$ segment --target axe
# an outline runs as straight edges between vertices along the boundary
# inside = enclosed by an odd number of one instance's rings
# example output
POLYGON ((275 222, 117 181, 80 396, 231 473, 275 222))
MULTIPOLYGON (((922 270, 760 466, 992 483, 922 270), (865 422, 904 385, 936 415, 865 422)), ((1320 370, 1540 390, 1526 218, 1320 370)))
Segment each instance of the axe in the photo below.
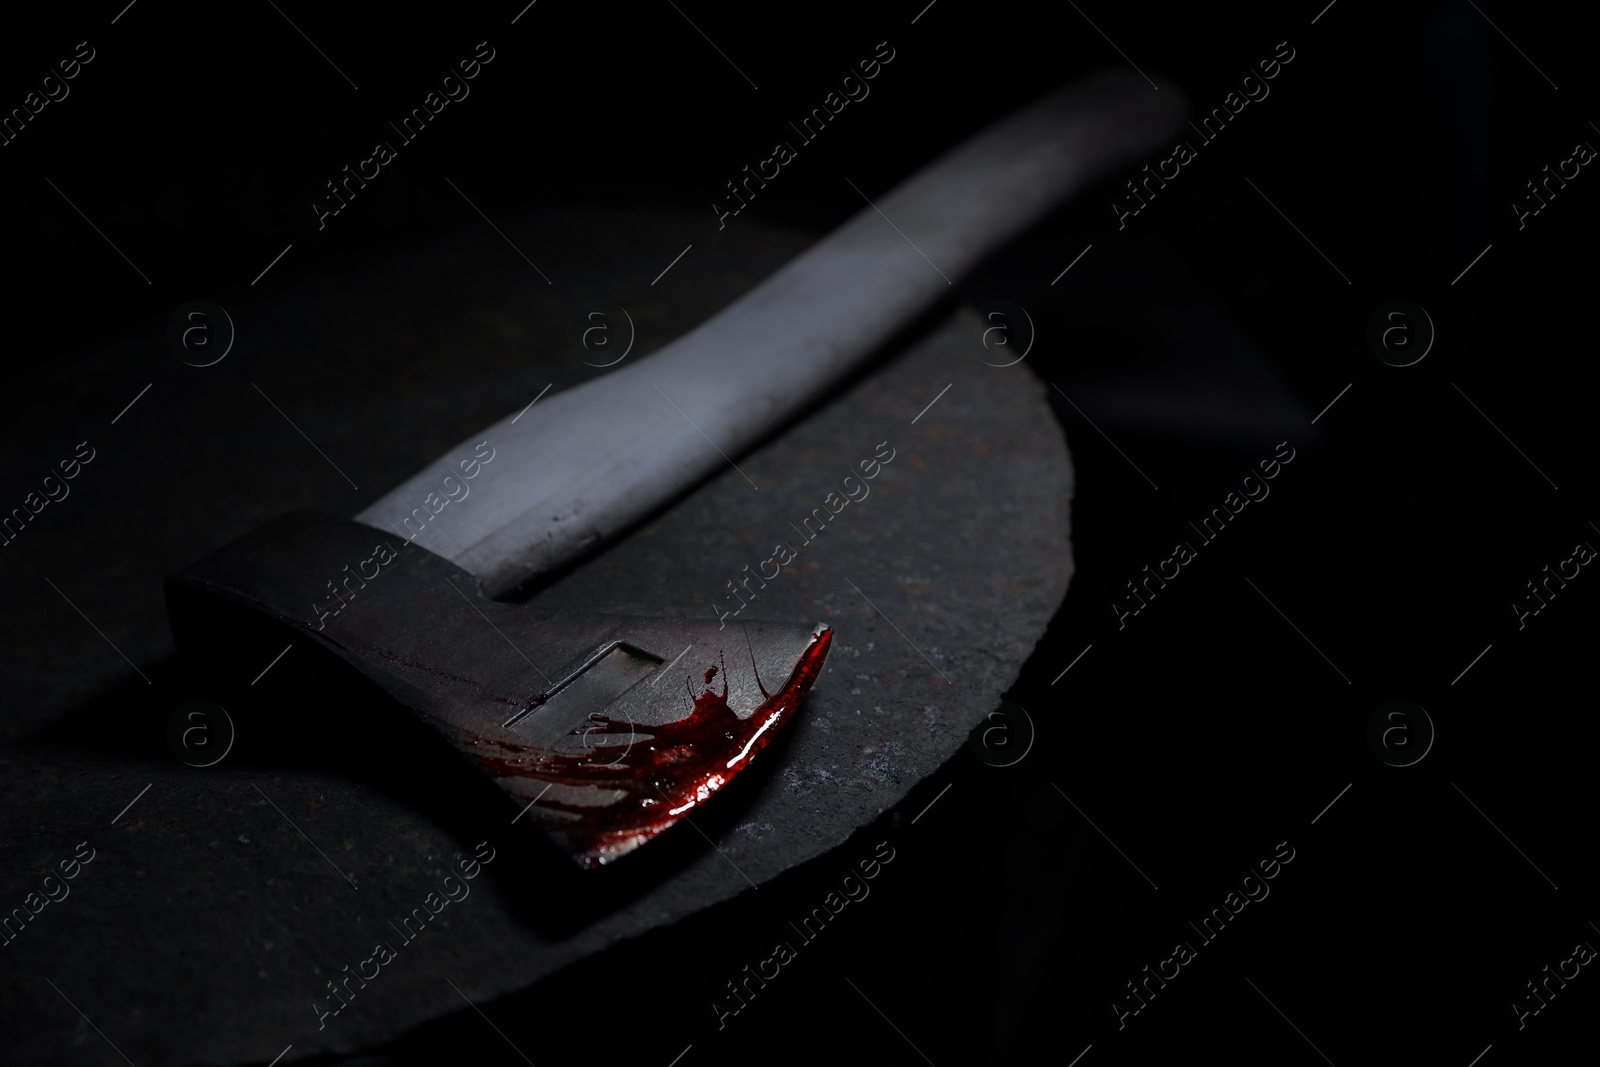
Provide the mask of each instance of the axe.
POLYGON ((336 655, 428 722, 488 774, 584 868, 607 864, 667 830, 738 775, 790 720, 821 669, 832 632, 825 626, 556 612, 494 599, 588 551, 705 479, 840 379, 894 333, 950 291, 957 278, 1080 188, 1158 146, 1182 122, 1182 99, 1128 75, 1103 74, 1050 94, 969 139, 899 185, 700 326, 649 356, 500 420, 442 456, 349 520, 305 509, 282 516, 166 579, 166 597, 175 640, 184 652, 211 650, 240 627, 277 626, 336 655))

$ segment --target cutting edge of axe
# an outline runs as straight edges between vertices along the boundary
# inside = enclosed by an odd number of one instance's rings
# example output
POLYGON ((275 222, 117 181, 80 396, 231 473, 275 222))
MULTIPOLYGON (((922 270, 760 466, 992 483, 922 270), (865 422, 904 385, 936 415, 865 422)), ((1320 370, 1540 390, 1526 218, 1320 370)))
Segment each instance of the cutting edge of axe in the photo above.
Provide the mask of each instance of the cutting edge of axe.
POLYGON ((710 621, 559 613, 491 599, 582 554, 693 486, 837 381, 980 261, 1084 185, 1159 143, 1182 120, 1183 100, 1171 90, 1154 97, 1141 79, 1110 72, 1051 93, 966 141, 903 182, 696 329, 644 359, 548 399, 525 421, 509 415, 428 466, 349 520, 295 511, 219 550, 166 581, 169 614, 179 647, 197 647, 211 637, 207 607, 223 601, 265 614, 341 657, 439 730, 510 793, 582 867, 602 866, 660 834, 726 785, 787 724, 818 675, 832 636, 829 628, 752 621, 725 628, 710 621), (478 461, 473 505, 427 510, 421 533, 389 543, 438 485, 468 468, 468 448, 478 461), (348 573, 350 559, 360 559, 359 589, 343 579, 348 601, 326 575, 348 573), (476 448, 487 440, 499 462, 484 461, 476 448))

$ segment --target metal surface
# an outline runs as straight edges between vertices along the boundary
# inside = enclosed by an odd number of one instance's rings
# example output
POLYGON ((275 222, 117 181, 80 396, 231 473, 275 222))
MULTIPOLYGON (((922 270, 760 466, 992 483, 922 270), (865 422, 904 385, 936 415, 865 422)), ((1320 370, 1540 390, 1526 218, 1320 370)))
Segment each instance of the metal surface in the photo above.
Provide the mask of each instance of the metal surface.
POLYGON ((219 617, 215 597, 264 614, 337 655, 431 724, 488 773, 584 867, 606 864, 667 829, 740 773, 789 721, 822 665, 831 632, 788 624, 632 617, 542 610, 488 600, 474 578, 447 560, 357 523, 310 511, 292 512, 203 559, 167 581, 173 631, 181 645, 200 644, 219 617))

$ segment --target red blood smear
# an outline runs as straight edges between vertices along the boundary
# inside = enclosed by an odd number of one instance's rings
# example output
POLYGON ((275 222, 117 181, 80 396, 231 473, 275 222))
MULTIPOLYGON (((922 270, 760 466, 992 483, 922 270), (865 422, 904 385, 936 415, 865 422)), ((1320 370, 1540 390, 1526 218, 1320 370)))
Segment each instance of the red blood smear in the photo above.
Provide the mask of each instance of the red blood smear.
MULTIPOLYGON (((564 834, 577 861, 586 868, 602 865, 667 829, 744 769, 788 720, 818 675, 831 640, 831 629, 826 629, 808 646, 787 682, 749 717, 741 720, 728 706, 726 671, 721 693, 707 689, 695 698, 692 712, 684 719, 652 728, 619 723, 597 714, 573 734, 604 733, 643 736, 628 746, 608 746, 571 754, 490 739, 467 745, 470 754, 495 777, 525 777, 545 782, 623 790, 627 795, 602 808, 564 804, 546 796, 537 806, 569 812, 579 817, 551 823, 551 828, 564 834), (483 752, 486 746, 505 754, 483 752)), ((704 675, 708 685, 719 670, 714 665, 704 675)))

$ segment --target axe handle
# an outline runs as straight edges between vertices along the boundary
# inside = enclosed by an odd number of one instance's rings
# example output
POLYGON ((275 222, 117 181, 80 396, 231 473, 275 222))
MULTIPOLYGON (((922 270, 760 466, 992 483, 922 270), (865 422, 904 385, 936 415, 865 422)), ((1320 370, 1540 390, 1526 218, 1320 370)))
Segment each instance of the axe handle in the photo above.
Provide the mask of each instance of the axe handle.
POLYGON ((700 326, 648 356, 549 398, 519 419, 514 413, 474 435, 355 516, 377 530, 413 532, 417 543, 476 576, 491 597, 569 560, 675 498, 824 391, 907 322, 952 291, 953 281, 1077 190, 1164 144, 1183 120, 1184 102, 1173 90, 1157 92, 1132 75, 1104 74, 1053 92, 969 139, 882 196, 862 189, 873 203, 700 326), (492 455, 467 483, 460 464, 492 455), (463 485, 468 495, 457 507, 438 503, 463 485))

